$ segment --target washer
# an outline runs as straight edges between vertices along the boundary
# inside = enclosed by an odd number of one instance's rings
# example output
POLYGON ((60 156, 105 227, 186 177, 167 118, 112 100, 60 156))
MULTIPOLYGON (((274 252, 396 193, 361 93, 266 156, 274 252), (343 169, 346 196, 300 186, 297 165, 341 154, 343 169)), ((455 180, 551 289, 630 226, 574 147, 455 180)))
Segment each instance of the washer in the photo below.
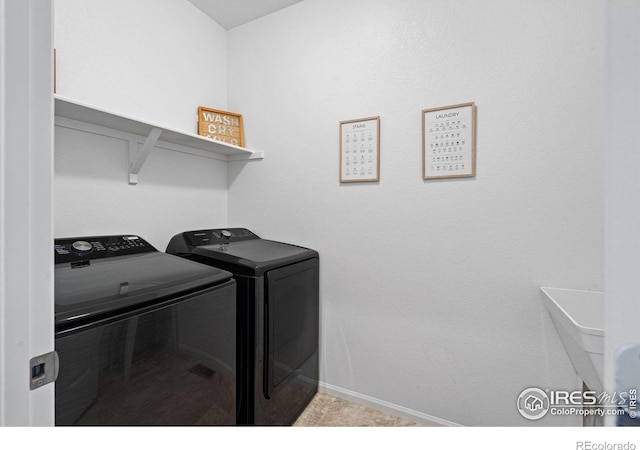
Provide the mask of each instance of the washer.
POLYGON ((160 252, 139 236, 120 235, 55 239, 55 346, 59 359, 59 373, 55 386, 55 424, 62 425, 231 425, 236 423, 235 393, 236 375, 236 284, 229 272, 160 252))
POLYGON ((238 329, 238 423, 258 425, 288 425, 293 423, 318 390, 319 273, 319 255, 315 250, 280 242, 263 239, 245 228, 228 228, 184 232, 173 237, 168 245, 167 252, 217 267, 232 272, 237 283, 238 329))

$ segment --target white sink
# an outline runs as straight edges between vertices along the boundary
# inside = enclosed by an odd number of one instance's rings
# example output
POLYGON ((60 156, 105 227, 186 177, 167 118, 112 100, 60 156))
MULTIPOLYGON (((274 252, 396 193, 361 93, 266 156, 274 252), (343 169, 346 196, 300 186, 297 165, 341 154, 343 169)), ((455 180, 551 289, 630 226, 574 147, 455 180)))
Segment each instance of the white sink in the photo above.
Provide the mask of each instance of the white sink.
POLYGON ((599 392, 603 392, 604 350, 604 292, 542 287, 542 291, 545 295, 544 301, 571 361, 578 375, 590 389, 599 392))

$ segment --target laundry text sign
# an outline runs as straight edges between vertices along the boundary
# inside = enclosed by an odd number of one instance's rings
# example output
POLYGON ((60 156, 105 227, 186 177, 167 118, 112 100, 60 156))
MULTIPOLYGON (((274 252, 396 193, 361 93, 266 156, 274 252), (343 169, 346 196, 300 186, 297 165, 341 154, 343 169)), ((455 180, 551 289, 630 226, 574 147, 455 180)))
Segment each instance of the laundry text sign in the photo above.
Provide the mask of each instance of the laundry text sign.
POLYGON ((422 110, 423 140, 423 179, 441 178, 470 177, 475 176, 475 104, 473 102, 456 105, 422 110))
POLYGON ((340 122, 340 182, 351 182, 380 181, 380 154, 379 149, 380 127, 380 117, 371 117, 369 118, 352 120, 340 122))
POLYGON ((198 107, 198 135, 206 137, 218 141, 242 147, 244 146, 243 137, 243 128, 242 115, 225 111, 202 107, 198 107))

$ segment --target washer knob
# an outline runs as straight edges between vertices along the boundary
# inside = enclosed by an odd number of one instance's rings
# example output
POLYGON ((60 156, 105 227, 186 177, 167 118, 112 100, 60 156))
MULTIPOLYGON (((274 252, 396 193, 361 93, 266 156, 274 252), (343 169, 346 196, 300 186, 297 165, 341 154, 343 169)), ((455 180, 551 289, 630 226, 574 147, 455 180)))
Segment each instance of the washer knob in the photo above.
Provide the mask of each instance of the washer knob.
POLYGON ((91 251, 93 247, 92 244, 86 241, 75 241, 72 245, 73 250, 77 251, 75 252, 83 253, 91 251))
POLYGON ((232 233, 227 230, 222 230, 220 234, 224 240, 220 243, 219 251, 226 251, 232 236, 232 233))

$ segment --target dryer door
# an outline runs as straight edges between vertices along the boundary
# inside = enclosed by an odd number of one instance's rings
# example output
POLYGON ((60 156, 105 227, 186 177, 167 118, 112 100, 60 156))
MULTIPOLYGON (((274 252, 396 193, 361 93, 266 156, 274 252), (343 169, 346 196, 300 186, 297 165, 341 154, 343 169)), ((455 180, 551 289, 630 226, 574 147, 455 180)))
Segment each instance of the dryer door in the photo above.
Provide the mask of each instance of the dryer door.
POLYGON ((318 259, 313 258, 291 265, 268 271, 265 278, 266 289, 265 302, 265 340, 264 393, 267 399, 302 374, 302 366, 308 359, 317 355, 319 322, 319 280, 318 259))

